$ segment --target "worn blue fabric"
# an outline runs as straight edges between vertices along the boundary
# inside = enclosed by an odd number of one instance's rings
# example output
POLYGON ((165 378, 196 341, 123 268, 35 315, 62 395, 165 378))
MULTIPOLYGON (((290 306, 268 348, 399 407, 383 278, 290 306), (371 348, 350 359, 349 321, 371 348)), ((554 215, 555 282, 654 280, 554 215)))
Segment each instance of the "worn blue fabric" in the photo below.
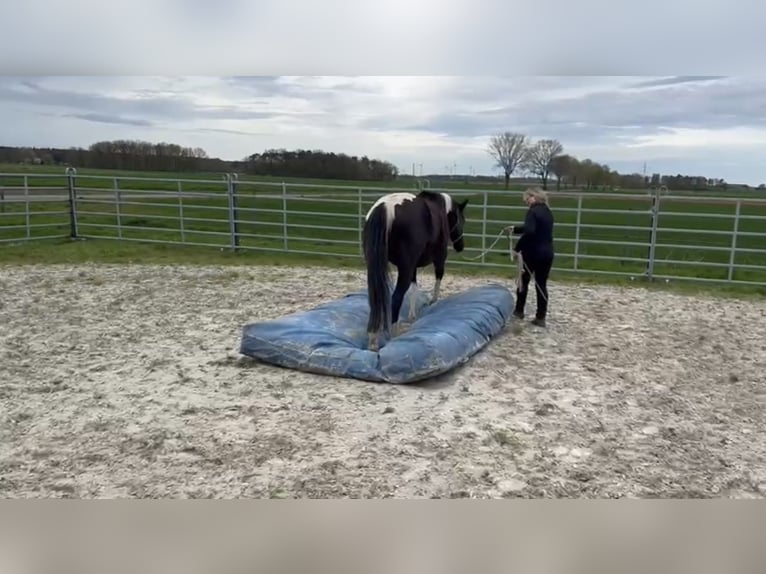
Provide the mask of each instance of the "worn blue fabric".
MULTIPOLYGON (((378 353, 367 350, 366 324, 369 312, 366 291, 351 294, 308 310, 272 320, 248 324, 243 329, 240 353, 267 363, 304 371, 388 383, 411 383, 446 372, 465 362, 504 328, 513 308, 513 298, 509 289, 499 284, 486 284, 439 300, 429 306, 430 291, 419 290, 416 301, 417 317, 407 332, 384 343, 378 353)), ((406 321, 409 309, 409 292, 405 297, 400 316, 406 321)))

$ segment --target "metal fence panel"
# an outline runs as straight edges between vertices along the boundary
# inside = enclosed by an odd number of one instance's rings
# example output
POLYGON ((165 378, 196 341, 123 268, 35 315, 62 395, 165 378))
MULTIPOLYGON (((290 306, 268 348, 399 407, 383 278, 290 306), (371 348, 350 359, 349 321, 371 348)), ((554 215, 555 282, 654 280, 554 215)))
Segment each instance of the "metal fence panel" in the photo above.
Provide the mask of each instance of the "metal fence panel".
POLYGON ((34 241, 67 238, 70 233, 70 220, 68 194, 68 178, 64 175, 22 174, 0 174, 0 244, 16 243, 26 241, 34 241))
MULTIPOLYGON (((219 179, 81 175, 69 167, 64 175, 32 174, 0 174, 0 242, 69 237, 190 245, 269 253, 290 253, 362 260, 361 239, 365 213, 380 195, 405 189, 377 185, 359 186, 261 181, 226 173, 219 179)), ((766 285, 766 200, 757 198, 697 196, 649 193, 566 191, 549 193, 556 221, 556 258, 553 271, 581 275, 643 276, 656 279, 700 281, 708 283, 766 285)), ((484 189, 429 189, 469 199, 465 232, 466 251, 450 255, 449 265, 490 268, 513 274, 509 254, 511 239, 502 236, 502 227, 523 221, 525 210, 521 192, 484 189)))

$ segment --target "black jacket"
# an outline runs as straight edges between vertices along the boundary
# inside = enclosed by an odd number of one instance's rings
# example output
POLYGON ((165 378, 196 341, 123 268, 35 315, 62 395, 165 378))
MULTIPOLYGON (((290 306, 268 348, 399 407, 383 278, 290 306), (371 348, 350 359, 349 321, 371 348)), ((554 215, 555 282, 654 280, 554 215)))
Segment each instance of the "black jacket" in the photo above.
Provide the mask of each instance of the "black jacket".
POLYGON ((546 255, 553 252, 553 236, 554 220, 552 212, 545 203, 535 203, 528 209, 523 226, 516 225, 513 230, 514 234, 521 235, 514 248, 516 252, 521 251, 525 257, 529 256, 546 255))

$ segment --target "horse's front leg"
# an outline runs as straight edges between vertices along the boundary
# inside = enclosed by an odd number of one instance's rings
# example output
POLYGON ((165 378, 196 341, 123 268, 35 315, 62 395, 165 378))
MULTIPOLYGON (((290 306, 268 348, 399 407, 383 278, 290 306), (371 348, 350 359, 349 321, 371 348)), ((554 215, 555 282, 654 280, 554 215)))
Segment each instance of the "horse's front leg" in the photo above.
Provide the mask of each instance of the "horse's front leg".
POLYGON ((408 321, 413 322, 416 317, 416 306, 418 290, 417 279, 417 269, 415 269, 412 274, 412 278, 410 286, 409 306, 408 321))
POLYGON ((443 277, 445 272, 446 253, 444 257, 440 256, 435 259, 434 263, 435 281, 432 296, 430 303, 432 304, 437 302, 440 294, 440 288, 443 277))

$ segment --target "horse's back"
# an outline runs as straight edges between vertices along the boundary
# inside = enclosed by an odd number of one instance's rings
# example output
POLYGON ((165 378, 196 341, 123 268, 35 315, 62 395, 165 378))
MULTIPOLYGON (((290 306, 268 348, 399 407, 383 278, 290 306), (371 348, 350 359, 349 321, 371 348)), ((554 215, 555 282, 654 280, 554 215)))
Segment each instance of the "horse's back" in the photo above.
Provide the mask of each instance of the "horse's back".
POLYGON ((373 204, 367 213, 366 218, 368 220, 376 208, 382 205, 386 208, 389 224, 394 218, 395 210, 396 206, 400 205, 404 206, 414 201, 417 197, 413 194, 408 192, 395 192, 381 197, 373 204))

